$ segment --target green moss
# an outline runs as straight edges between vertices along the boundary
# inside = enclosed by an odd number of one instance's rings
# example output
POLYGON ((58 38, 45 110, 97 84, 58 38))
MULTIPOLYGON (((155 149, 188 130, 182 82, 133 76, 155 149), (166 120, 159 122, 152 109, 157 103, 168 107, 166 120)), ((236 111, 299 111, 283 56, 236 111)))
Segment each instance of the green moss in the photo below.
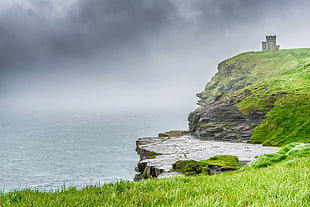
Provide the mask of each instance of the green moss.
POLYGON ((226 155, 218 155, 213 157, 212 157, 207 160, 196 161, 194 160, 180 160, 176 162, 173 166, 174 170, 182 173, 186 175, 200 175, 198 174, 206 175, 210 174, 210 168, 215 167, 221 170, 222 171, 231 170, 235 170, 240 169, 243 165, 238 162, 238 158, 236 156, 226 155))
POLYGON ((214 128, 219 130, 220 129, 229 129, 234 127, 227 125, 215 125, 201 124, 199 127, 204 129, 209 128, 214 128))
POLYGON ((201 162, 204 162, 209 165, 215 166, 219 166, 220 168, 229 170, 227 169, 235 170, 240 169, 243 165, 238 162, 238 157, 230 155, 217 155, 213 157, 212 157, 207 160, 201 162))
POLYGON ((203 128, 205 129, 206 128, 212 128, 217 126, 213 125, 202 124, 198 127, 203 128))
POLYGON ((219 125, 218 127, 217 125, 215 129, 226 129, 224 130, 229 129, 233 128, 234 127, 227 125, 219 125))
POLYGON ((171 131, 163 133, 159 133, 159 137, 180 137, 185 135, 189 133, 189 131, 187 130, 175 130, 171 131))
POLYGON ((148 178, 147 175, 147 170, 145 168, 144 170, 141 177, 143 179, 147 179, 148 178))
POLYGON ((162 155, 164 155, 162 153, 152 152, 153 153, 149 156, 145 158, 150 159, 155 159, 157 156, 162 155))
POLYGON ((179 160, 173 165, 174 169, 174 171, 177 171, 182 173, 188 176, 198 175, 200 174, 204 175, 208 175, 210 172, 208 165, 206 165, 200 161, 190 160, 179 160))
POLYGON ((280 162, 286 159, 289 159, 297 157, 309 157, 310 155, 310 144, 298 143, 290 143, 284 147, 279 151, 277 153, 260 155, 258 158, 253 161, 243 168, 244 169, 248 169, 266 167, 280 162))

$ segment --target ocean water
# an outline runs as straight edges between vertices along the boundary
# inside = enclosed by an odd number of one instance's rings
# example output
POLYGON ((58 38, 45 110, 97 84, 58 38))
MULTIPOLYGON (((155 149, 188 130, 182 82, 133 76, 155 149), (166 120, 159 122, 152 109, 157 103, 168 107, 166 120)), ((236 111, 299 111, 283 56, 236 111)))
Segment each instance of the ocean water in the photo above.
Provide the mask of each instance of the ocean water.
POLYGON ((100 185, 121 180, 132 180, 135 173, 134 169, 139 159, 138 155, 135 151, 135 142, 138 137, 155 136, 159 133, 174 129, 187 129, 187 113, 181 113, 66 113, 60 113, 56 114, 52 113, 18 113, 0 112, 0 191, 6 193, 14 190, 33 189, 37 189, 41 191, 52 191, 72 186, 80 188, 90 185, 100 185))

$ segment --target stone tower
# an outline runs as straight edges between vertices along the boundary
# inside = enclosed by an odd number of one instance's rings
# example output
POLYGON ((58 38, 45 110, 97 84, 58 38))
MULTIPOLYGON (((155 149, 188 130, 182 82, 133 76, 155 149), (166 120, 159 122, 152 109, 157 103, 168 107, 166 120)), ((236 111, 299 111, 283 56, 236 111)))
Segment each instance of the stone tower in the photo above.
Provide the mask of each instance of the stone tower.
POLYGON ((263 52, 265 50, 278 50, 280 49, 280 45, 276 45, 276 35, 272 36, 271 34, 270 36, 266 36, 266 41, 263 41, 262 44, 262 48, 263 52))

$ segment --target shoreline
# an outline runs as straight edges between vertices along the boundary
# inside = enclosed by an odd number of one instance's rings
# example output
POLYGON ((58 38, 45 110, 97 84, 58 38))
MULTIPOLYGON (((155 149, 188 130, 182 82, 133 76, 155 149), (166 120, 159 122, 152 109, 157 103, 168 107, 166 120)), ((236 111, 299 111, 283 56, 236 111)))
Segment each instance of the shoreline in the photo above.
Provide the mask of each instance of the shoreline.
POLYGON ((245 165, 255 159, 255 157, 264 154, 270 154, 279 151, 281 147, 262 146, 261 144, 251 144, 238 142, 238 143, 224 141, 206 140, 202 140, 195 138, 189 134, 179 136, 167 136, 149 137, 139 138, 136 142, 136 150, 140 158, 135 169, 137 173, 136 173, 134 181, 138 181, 142 179, 166 177, 177 176, 181 176, 181 174, 174 172, 168 172, 171 170, 174 163, 180 160, 197 160, 195 161, 205 160, 216 155, 233 155, 238 157, 240 163, 245 165))

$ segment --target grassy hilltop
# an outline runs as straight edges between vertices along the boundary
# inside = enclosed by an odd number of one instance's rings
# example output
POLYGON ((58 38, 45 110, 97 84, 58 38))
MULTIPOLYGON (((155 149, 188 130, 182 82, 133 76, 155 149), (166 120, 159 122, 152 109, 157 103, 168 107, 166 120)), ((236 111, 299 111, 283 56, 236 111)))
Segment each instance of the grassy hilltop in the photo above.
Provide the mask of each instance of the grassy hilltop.
POLYGON ((261 125, 255 128, 250 143, 263 143, 264 145, 283 146, 291 142, 309 142, 310 124, 310 49, 290 49, 289 50, 250 52, 241 54, 224 61, 219 64, 218 72, 206 86, 205 91, 196 95, 201 98, 199 103, 202 107, 213 102, 219 97, 231 92, 234 94, 231 98, 235 101, 235 105, 242 114, 248 114, 252 111, 268 111, 266 118, 261 125))
POLYGON ((263 80, 268 81, 268 79, 276 77, 289 71, 293 73, 298 73, 297 69, 304 67, 309 67, 310 63, 310 48, 305 48, 301 49, 292 49, 272 51, 260 51, 243 53, 223 61, 218 66, 218 71, 211 81, 206 85, 205 90, 197 95, 201 100, 197 103, 202 106, 213 101, 217 97, 223 93, 239 90, 258 81, 263 80))
POLYGON ((310 206, 310 144, 291 143, 296 142, 308 143, 310 131, 309 125, 310 109, 310 49, 295 49, 289 50, 254 52, 244 53, 220 63, 218 72, 206 87, 205 91, 197 95, 202 99, 198 102, 202 107, 212 102, 220 96, 230 95, 239 111, 245 114, 249 113, 253 110, 269 111, 261 125, 255 128, 251 141, 253 143, 262 143, 268 145, 281 145, 290 144, 277 153, 269 155, 263 155, 247 166, 238 171, 231 172, 209 176, 196 176, 145 180, 138 182, 120 182, 99 187, 91 186, 79 190, 74 187, 53 192, 40 192, 28 190, 13 192, 6 194, 0 194, 0 206, 95 206, 155 206, 211 206, 252 206, 289 207, 310 206))

